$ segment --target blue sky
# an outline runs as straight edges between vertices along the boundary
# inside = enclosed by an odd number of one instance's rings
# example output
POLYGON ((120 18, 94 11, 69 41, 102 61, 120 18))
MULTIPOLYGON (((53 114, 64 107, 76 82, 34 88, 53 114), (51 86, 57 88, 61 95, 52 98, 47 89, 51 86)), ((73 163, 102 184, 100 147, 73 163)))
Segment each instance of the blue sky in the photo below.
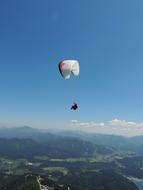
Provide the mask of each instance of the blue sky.
POLYGON ((122 120, 133 121, 141 123, 143 121, 142 114, 143 103, 142 99, 143 95, 143 87, 142 83, 143 79, 143 13, 142 9, 143 3, 141 0, 136 1, 132 0, 100 0, 36 0, 25 0, 23 1, 15 0, 0 1, 0 117, 1 125, 29 125, 39 127, 63 126, 68 124, 73 119, 80 121, 92 121, 103 122, 118 118, 122 120), (67 81, 63 80, 58 71, 58 62, 64 59, 77 59, 80 61, 81 71, 80 76, 67 81), (79 110, 76 112, 72 112, 68 109, 74 100, 79 103, 79 110))

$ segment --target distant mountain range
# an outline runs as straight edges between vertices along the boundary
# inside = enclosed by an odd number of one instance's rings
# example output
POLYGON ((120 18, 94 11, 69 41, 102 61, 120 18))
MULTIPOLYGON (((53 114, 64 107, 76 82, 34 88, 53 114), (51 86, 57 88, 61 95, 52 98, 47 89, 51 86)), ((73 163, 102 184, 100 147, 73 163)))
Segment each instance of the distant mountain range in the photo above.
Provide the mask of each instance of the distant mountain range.
POLYGON ((22 139, 26 138, 27 139, 29 138, 41 143, 47 142, 61 138, 75 138, 90 142, 99 145, 104 145, 108 146, 121 150, 129 150, 137 152, 135 153, 143 154, 143 148, 142 150, 143 144, 143 136, 129 137, 118 136, 110 135, 95 134, 87 133, 79 131, 75 131, 53 130, 47 129, 49 130, 43 129, 37 129, 25 126, 23 127, 4 128, 0 128, 0 138, 15 138, 22 139))
POLYGON ((95 145, 89 142, 79 139, 72 137, 66 138, 68 137, 58 137, 60 138, 55 138, 51 140, 48 140, 48 142, 41 143, 36 141, 32 139, 22 139, 14 138, 10 139, 4 138, 0 138, 0 156, 2 157, 6 157, 14 159, 19 158, 34 158, 34 156, 47 156, 51 158, 71 158, 69 157, 75 158, 91 156, 96 152, 96 154, 100 154, 104 155, 108 154, 112 154, 113 150, 113 149, 110 148, 102 145, 95 145))

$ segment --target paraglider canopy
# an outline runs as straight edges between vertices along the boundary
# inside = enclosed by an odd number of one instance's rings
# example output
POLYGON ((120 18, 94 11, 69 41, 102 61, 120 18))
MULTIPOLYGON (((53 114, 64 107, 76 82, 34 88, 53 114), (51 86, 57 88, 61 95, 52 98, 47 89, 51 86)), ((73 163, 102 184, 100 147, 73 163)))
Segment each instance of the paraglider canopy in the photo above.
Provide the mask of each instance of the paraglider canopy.
POLYGON ((78 76, 80 71, 79 64, 80 63, 76 60, 64 60, 60 62, 59 65, 59 69, 61 74, 65 80, 70 78, 71 74, 71 72, 74 76, 78 76))

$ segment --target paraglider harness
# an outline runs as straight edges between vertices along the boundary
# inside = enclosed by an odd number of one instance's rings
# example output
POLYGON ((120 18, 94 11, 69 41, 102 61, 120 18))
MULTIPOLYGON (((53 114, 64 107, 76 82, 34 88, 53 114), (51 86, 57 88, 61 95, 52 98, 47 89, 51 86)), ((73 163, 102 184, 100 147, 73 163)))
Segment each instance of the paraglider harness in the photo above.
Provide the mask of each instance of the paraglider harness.
POLYGON ((71 106, 71 110, 76 110, 78 107, 76 103, 75 103, 71 106))

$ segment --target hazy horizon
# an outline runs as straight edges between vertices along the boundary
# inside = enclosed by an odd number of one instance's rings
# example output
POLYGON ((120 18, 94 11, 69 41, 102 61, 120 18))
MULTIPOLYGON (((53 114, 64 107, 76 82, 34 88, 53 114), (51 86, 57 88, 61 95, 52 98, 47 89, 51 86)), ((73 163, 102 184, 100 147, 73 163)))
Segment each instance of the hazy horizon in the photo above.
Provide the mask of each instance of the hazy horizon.
POLYGON ((51 132, 56 131, 64 131, 83 132, 95 134, 103 134, 108 135, 123 136, 128 137, 139 136, 143 136, 143 123, 137 123, 130 121, 116 119, 112 119, 114 120, 103 122, 97 122, 89 121, 83 122, 75 120, 71 120, 71 122, 67 123, 66 123, 63 125, 52 126, 52 124, 48 126, 34 125, 18 124, 18 123, 13 125, 4 123, 0 123, 0 128, 14 128, 29 127, 34 129, 38 129, 50 131, 51 129, 51 132))

